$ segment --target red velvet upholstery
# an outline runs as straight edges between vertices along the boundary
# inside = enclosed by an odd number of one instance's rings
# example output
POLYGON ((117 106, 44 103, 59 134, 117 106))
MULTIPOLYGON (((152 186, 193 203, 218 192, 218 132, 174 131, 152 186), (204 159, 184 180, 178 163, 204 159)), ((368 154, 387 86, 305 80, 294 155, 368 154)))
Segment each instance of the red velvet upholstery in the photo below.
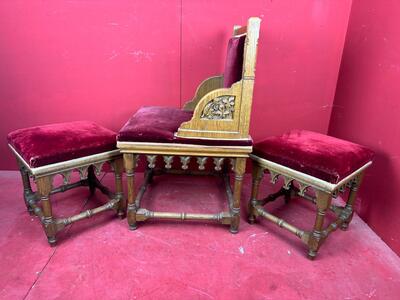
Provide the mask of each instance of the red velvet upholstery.
POLYGON ((50 164, 87 156, 113 150, 116 149, 116 133, 89 121, 80 121, 76 122, 63 123, 39 126, 16 130, 8 134, 7 138, 8 142, 23 158, 31 167, 38 167, 50 164))
POLYGON ((244 49, 244 45, 246 36, 241 36, 239 37, 234 37, 230 39, 228 44, 226 60, 224 74, 224 84, 223 84, 225 88, 229 88, 234 83, 241 80, 242 76, 243 61, 244 49))
POLYGON ((337 183, 342 179, 354 172, 368 162, 372 160, 373 156, 373 152, 366 147, 346 141, 329 136, 313 132, 302 130, 293 130, 280 136, 276 136, 270 137, 254 145, 253 154, 265 159, 285 166, 332 183, 337 183))
POLYGON ((185 111, 179 109, 166 107, 154 107, 141 107, 128 121, 120 131, 118 135, 118 141, 125 141, 148 142, 172 142, 174 139, 174 134, 182 123, 191 119, 193 112, 185 111))
POLYGON ((117 137, 118 141, 133 142, 173 143, 175 143, 209 145, 242 146, 252 145, 252 140, 237 141, 225 140, 208 140, 196 139, 178 138, 173 135, 175 133, 183 122, 189 121, 192 117, 192 112, 175 108, 163 107, 142 107, 130 118, 120 131, 117 137))

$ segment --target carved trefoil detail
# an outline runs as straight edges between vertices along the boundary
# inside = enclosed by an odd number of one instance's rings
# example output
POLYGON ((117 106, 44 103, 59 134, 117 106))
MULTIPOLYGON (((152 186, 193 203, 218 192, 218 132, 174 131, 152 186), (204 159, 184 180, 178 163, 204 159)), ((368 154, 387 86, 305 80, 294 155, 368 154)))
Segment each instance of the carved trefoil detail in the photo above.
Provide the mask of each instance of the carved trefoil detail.
POLYGON ((199 170, 205 170, 205 165, 207 161, 207 157, 197 157, 197 162, 199 166, 198 167, 199 170))
POLYGON ((190 157, 188 156, 182 156, 181 155, 180 160, 182 164, 182 168, 183 170, 187 170, 188 169, 188 165, 190 161, 190 157))
POLYGON ((146 155, 146 156, 148 163, 148 167, 152 169, 155 168, 156 158, 157 160, 157 155, 146 155))
POLYGON ((220 171, 222 168, 222 164, 224 160, 224 158, 213 158, 213 161, 215 165, 215 168, 213 168, 217 171, 220 171))
POLYGON ((66 171, 62 173, 61 173, 63 177, 63 184, 66 185, 69 183, 72 171, 73 170, 68 170, 66 171))
POLYGON ((235 96, 229 95, 224 95, 215 98, 208 103, 204 108, 201 115, 201 119, 216 120, 228 120, 233 119, 234 112, 235 106, 235 96))
POLYGON ((171 169, 173 160, 174 157, 172 156, 163 156, 163 157, 165 164, 165 168, 167 169, 171 169))
POLYGON ((79 167, 78 169, 81 181, 82 180, 83 180, 87 179, 88 175, 88 167, 90 166, 82 166, 84 167, 79 167))

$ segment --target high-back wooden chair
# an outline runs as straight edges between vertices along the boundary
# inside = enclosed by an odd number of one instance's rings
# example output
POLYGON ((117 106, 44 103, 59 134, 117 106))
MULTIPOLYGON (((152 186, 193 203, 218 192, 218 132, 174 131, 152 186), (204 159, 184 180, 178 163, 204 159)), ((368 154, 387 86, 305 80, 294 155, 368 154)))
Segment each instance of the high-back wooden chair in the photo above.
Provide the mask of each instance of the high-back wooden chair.
POLYGON ((137 111, 119 132, 117 146, 123 152, 128 185, 128 205, 127 212, 130 229, 136 229, 138 221, 143 221, 153 218, 159 218, 185 220, 213 220, 230 226, 230 231, 235 234, 238 230, 240 215, 240 199, 242 180, 248 155, 252 150, 252 140, 249 134, 249 126, 255 76, 255 67, 260 24, 260 19, 253 17, 248 20, 247 26, 235 26, 232 38, 229 41, 224 75, 217 76, 208 78, 200 84, 193 99, 185 105, 183 109, 163 107, 143 107, 137 111), (195 174, 209 174, 206 169, 207 160, 212 160, 214 172, 224 177, 229 205, 229 211, 213 214, 203 214, 160 212, 150 211, 141 207, 141 200, 145 191, 153 176, 164 173, 195 174), (144 183, 136 194, 134 178, 134 171, 140 155, 145 156, 148 163, 144 183), (232 192, 230 184, 228 167, 230 163, 235 174, 234 187, 232 192), (172 170, 173 161, 181 163, 180 170, 172 170), (189 165, 191 161, 196 162, 198 170, 190 170, 189 165), (156 166, 161 163, 162 169, 156 166))

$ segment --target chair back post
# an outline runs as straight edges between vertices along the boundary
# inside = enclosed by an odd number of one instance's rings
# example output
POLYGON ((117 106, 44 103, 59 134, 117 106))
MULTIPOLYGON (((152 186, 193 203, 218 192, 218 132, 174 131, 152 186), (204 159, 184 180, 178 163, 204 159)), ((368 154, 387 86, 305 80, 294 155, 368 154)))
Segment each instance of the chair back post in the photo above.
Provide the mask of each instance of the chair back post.
MULTIPOLYGON (((255 75, 255 70, 257 53, 258 37, 259 39, 260 22, 261 22, 260 18, 253 17, 248 20, 247 29, 247 34, 245 43, 242 74, 242 78, 241 111, 240 130, 243 136, 249 134, 250 119, 254 85, 255 75)), ((236 35, 241 33, 241 28, 237 28, 235 25, 234 30, 234 34, 236 35)))

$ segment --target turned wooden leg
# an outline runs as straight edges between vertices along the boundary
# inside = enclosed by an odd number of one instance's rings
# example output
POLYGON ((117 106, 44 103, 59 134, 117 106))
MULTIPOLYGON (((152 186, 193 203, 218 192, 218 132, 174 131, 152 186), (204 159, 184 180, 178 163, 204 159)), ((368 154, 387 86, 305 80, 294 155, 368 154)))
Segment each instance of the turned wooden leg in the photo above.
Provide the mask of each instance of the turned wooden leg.
POLYGON ((26 167, 21 164, 20 165, 20 172, 23 184, 23 190, 24 188, 23 195, 25 203, 25 204, 30 215, 34 215, 34 213, 33 209, 30 205, 29 201, 34 201, 36 197, 32 190, 31 186, 30 181, 29 175, 26 169, 26 167))
POLYGON ((364 173, 361 173, 352 183, 350 187, 350 190, 347 202, 344 209, 342 213, 345 220, 340 227, 342 231, 343 230, 347 230, 351 221, 353 217, 354 211, 354 205, 357 198, 357 192, 360 185, 362 181, 364 173))
POLYGON ((126 211, 126 201, 124 196, 123 193, 122 176, 123 172, 123 159, 121 158, 116 160, 114 164, 115 184, 116 196, 119 201, 118 216, 121 218, 125 217, 126 211))
POLYGON ((264 171, 264 169, 257 163, 253 161, 252 166, 253 164, 252 181, 252 186, 251 197, 248 206, 248 221, 250 224, 254 224, 257 216, 254 207, 256 204, 257 199, 259 190, 260 183, 263 177, 264 171))
POLYGON ((240 202, 242 185, 243 175, 245 171, 246 162, 246 158, 236 158, 234 172, 235 170, 235 178, 233 196, 233 203, 231 211, 231 219, 230 232, 233 233, 237 233, 238 231, 240 220, 240 202))
POLYGON ((52 209, 49 196, 52 189, 52 176, 41 177, 36 179, 36 183, 43 211, 43 215, 42 222, 48 241, 51 246, 54 246, 56 242, 56 234, 57 230, 55 221, 52 214, 52 209))
POLYGON ((322 243, 324 238, 322 234, 324 223, 325 215, 327 210, 330 206, 331 202, 331 194, 324 192, 320 191, 316 191, 316 196, 317 214, 313 230, 308 241, 308 245, 309 249, 308 254, 308 258, 313 259, 316 257, 318 250, 322 243))
POLYGON ((137 228, 136 219, 136 213, 138 208, 136 207, 135 202, 136 195, 135 184, 134 175, 135 177, 134 171, 136 164, 136 155, 128 153, 123 154, 124 162, 127 179, 128 193, 127 216, 129 227, 131 230, 135 230, 137 228))

